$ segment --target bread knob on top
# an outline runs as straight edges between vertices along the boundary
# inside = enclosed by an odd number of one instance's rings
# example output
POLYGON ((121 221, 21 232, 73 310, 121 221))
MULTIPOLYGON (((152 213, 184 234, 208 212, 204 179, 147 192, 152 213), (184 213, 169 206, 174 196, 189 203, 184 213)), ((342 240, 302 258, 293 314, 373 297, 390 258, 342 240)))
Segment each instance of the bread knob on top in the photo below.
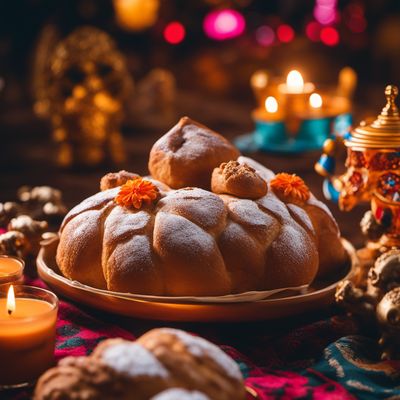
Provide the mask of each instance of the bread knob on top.
POLYGON ((241 198, 255 199, 260 198, 266 195, 268 190, 267 183, 254 169, 245 163, 241 164, 237 161, 230 161, 227 163, 222 163, 219 167, 215 168, 212 174, 211 187, 213 192, 220 194, 229 194, 241 198))

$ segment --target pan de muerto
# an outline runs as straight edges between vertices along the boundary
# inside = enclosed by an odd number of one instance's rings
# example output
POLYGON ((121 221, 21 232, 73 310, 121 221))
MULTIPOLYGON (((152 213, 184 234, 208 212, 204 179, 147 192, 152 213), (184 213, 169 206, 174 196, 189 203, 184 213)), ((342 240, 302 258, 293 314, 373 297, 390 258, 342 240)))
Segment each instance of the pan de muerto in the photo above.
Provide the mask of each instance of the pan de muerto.
POLYGON ((102 180, 102 191, 85 200, 70 211, 61 225, 57 259, 58 266, 66 277, 94 287, 115 291, 157 295, 184 296, 224 295, 254 290, 264 290, 310 284, 317 275, 324 276, 343 266, 347 258, 341 242, 338 227, 327 207, 313 196, 303 180, 298 176, 285 173, 276 174, 249 158, 238 156, 238 151, 220 135, 184 117, 175 127, 158 141, 151 150, 149 164, 151 176, 144 178, 125 171, 107 175, 102 180))

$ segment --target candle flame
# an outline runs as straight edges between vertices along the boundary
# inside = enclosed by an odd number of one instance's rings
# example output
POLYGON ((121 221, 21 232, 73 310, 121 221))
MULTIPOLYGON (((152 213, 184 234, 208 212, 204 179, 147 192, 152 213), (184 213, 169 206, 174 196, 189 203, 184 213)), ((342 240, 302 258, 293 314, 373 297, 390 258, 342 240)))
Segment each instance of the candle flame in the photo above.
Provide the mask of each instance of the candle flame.
POLYGON ((12 284, 9 288, 7 296, 7 302, 6 307, 7 305, 7 311, 10 316, 13 312, 15 312, 16 307, 14 289, 12 284))
POLYGON ((287 76, 286 84, 289 91, 295 93, 302 93, 304 89, 304 81, 302 76, 300 72, 296 70, 291 70, 287 76))
POLYGON ((278 109, 278 103, 274 96, 270 96, 266 98, 265 103, 265 107, 268 113, 276 113, 278 109))
POLYGON ((309 98, 309 103, 312 108, 321 108, 323 103, 322 98, 318 93, 312 93, 310 97, 309 98))

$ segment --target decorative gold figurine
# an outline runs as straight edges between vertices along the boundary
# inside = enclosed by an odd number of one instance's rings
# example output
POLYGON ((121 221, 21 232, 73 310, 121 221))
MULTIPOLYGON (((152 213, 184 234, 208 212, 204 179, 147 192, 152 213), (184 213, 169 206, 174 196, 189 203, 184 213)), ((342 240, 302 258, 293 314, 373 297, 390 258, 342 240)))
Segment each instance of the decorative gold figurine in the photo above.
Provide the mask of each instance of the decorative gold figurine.
POLYGON ((73 32, 56 46, 49 62, 46 89, 36 103, 35 108, 40 114, 48 116, 51 120, 53 127, 53 138, 58 146, 57 162, 61 166, 83 165, 92 166, 108 161, 119 164, 124 161, 125 156, 120 127, 123 116, 123 105, 132 88, 132 82, 124 58, 109 35, 96 28, 90 27, 81 27, 73 32))
MULTIPOLYGON (((333 157, 335 148, 331 140, 325 144, 325 153, 316 165, 317 172, 329 178, 331 185, 332 193, 336 191, 340 208, 345 211, 349 211, 360 202, 371 202, 371 211, 364 221, 364 225, 369 222, 375 231, 370 233, 376 236, 369 247, 381 253, 390 248, 400 248, 400 114, 395 102, 398 92, 398 88, 394 86, 387 86, 385 92, 387 103, 376 120, 369 125, 363 122, 344 139, 344 144, 347 149, 346 172, 340 176, 334 176, 334 168, 328 168, 328 163, 324 161, 328 157, 333 157), (381 233, 376 237, 378 228, 381 233)), ((364 231, 368 234, 369 228, 365 227, 364 231)))
POLYGON ((324 146, 324 153, 315 167, 317 172, 327 178, 324 184, 324 192, 327 198, 338 200, 340 210, 349 211, 360 202, 370 202, 371 208, 364 216, 361 222, 361 229, 368 238, 365 248, 358 251, 361 266, 351 281, 344 281, 337 287, 336 298, 337 302, 345 307, 353 315, 362 317, 363 323, 378 324, 383 332, 380 340, 383 358, 395 358, 400 356, 400 209, 400 114, 395 102, 398 92, 398 87, 390 85, 385 88, 387 103, 380 115, 370 124, 362 123, 342 138, 327 141, 324 146), (347 149, 346 172, 340 176, 335 176, 335 155, 341 141, 347 149))

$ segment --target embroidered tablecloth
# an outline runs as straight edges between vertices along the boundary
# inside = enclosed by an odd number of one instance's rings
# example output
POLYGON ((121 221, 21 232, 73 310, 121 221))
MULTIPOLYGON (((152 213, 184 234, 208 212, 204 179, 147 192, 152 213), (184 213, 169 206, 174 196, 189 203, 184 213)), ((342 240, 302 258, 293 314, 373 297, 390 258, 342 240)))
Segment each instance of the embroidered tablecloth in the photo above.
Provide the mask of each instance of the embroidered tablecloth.
MULTIPOLYGON (((184 329, 194 334, 200 335, 216 343, 239 364, 248 387, 253 389, 261 400, 278 399, 282 400, 297 399, 301 400, 340 399, 400 399, 400 361, 381 361, 376 340, 372 337, 361 335, 355 321, 333 309, 294 318, 284 321, 268 321, 257 323, 231 324, 186 324, 156 323, 145 321, 134 321, 87 309, 83 310, 79 306, 61 300, 57 326, 56 360, 71 355, 77 356, 89 354, 99 342, 107 338, 120 337, 133 340, 147 330, 157 326, 171 326, 184 329)), ((12 393, 3 397, 21 400, 31 397, 28 392, 12 393)), ((38 279, 27 283, 44 287, 44 283, 38 279)))

